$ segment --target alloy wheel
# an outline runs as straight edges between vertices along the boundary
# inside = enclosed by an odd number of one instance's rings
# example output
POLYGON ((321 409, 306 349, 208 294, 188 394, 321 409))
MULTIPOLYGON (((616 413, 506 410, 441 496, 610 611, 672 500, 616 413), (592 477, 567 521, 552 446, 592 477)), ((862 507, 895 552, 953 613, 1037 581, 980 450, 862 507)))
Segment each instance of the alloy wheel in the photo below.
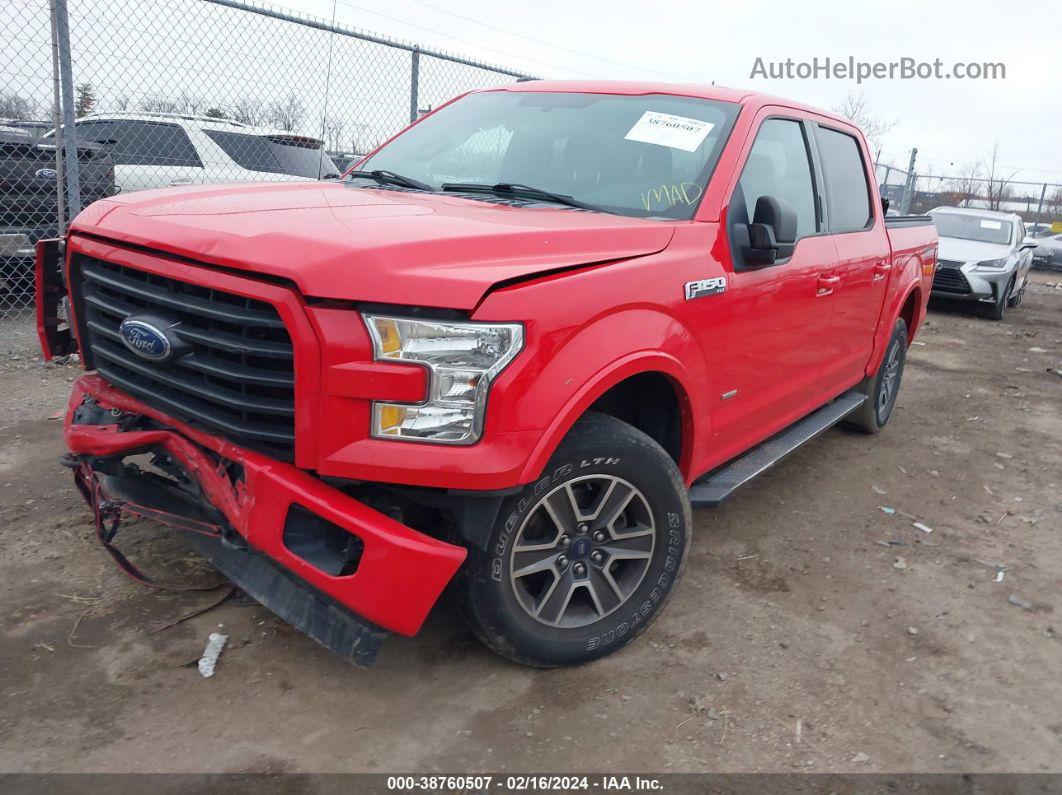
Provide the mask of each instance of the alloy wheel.
POLYGON ((652 511, 643 493, 625 479, 599 473, 566 481, 542 497, 527 515, 518 531, 510 555, 509 581, 517 601, 530 618, 550 626, 564 628, 582 627, 600 620, 624 604, 641 583, 652 559, 656 533, 652 511))

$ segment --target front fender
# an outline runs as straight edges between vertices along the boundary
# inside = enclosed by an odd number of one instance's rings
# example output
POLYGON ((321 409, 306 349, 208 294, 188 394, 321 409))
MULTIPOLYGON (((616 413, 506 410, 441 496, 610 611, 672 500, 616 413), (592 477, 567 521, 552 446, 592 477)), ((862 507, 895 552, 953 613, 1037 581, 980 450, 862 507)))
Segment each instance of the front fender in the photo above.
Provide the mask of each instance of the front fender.
POLYGON ((705 428, 695 428, 695 414, 690 403, 687 386, 705 375, 703 358, 688 330, 674 318, 656 309, 630 308, 593 321, 555 348, 556 354, 547 361, 530 386, 520 397, 520 406, 544 420, 541 435, 520 476, 520 482, 530 482, 538 476, 561 441, 580 416, 601 396, 624 379, 646 372, 657 372, 667 377, 675 389, 682 413, 683 453, 680 468, 688 474, 693 439, 705 436, 705 428))

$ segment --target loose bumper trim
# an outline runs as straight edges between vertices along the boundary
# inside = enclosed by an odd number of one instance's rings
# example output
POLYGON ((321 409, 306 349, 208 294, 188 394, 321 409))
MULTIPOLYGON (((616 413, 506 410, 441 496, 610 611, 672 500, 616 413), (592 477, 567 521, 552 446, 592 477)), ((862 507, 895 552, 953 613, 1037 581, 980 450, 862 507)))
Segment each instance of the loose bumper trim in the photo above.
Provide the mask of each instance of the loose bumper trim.
MULTIPOLYGON (((297 468, 237 446, 228 441, 183 424, 114 389, 98 376, 90 373, 78 379, 69 402, 65 430, 66 443, 73 454, 90 463, 94 457, 113 458, 161 449, 168 453, 199 486, 207 502, 250 547, 278 572, 271 588, 281 588, 280 581, 301 581, 375 626, 405 635, 416 634, 441 592, 466 557, 466 549, 424 535, 328 485, 297 468), (355 573, 333 577, 286 548, 282 533, 291 506, 298 506, 358 537, 364 547, 355 573), (87 399, 104 409, 149 417, 164 428, 148 430, 123 430, 117 419, 114 424, 78 424, 75 414, 87 399), (232 477, 233 463, 238 465, 240 475, 232 477)), ((301 628, 317 619, 307 618, 302 624, 291 617, 299 611, 326 609, 327 605, 293 607, 288 616, 264 599, 265 604, 301 628)), ((235 570, 228 556, 219 559, 219 568, 227 574, 235 570)), ((170 523, 188 530, 188 525, 177 517, 170 523)))

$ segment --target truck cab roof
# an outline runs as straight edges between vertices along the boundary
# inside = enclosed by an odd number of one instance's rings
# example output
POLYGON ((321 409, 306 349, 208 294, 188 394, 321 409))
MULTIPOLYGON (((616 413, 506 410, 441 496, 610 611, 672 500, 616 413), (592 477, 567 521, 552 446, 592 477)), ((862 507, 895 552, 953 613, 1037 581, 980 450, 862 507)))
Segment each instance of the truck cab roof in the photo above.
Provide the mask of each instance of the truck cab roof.
POLYGON ((848 126, 854 126, 851 120, 832 112, 765 93, 714 85, 639 81, 532 80, 483 89, 472 93, 483 93, 493 91, 597 93, 602 94, 632 95, 662 94, 736 103, 753 110, 766 106, 779 106, 827 117, 848 126))

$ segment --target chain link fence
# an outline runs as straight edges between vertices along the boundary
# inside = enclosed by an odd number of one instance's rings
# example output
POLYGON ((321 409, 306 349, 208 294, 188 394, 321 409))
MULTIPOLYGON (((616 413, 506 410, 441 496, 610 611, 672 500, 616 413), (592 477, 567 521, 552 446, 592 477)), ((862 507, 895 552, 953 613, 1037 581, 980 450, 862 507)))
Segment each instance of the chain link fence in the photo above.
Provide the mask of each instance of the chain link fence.
POLYGON ((880 195, 890 200, 890 208, 902 214, 922 214, 940 206, 980 209, 1019 214, 1026 225, 1027 235, 1038 243, 1033 252, 1033 268, 1062 272, 1062 184, 1022 181, 1015 180, 1011 177, 988 177, 980 175, 976 166, 969 166, 954 175, 940 175, 912 172, 889 165, 876 164, 880 195))
MULTIPOLYGON (((114 193, 185 184, 322 178, 337 173, 420 115, 462 92, 524 78, 525 74, 246 0, 5 0, 0 5, 0 283, 0 318, 32 315, 34 242, 57 234, 79 207, 114 193)), ((919 213, 941 205, 980 207, 1018 212, 1043 242, 1035 252, 1037 266, 1062 270, 1057 223, 1062 220, 1062 185, 987 178, 971 170, 964 176, 936 176, 880 165, 880 190, 898 211, 919 213)))
POLYGON ((81 206, 106 195, 185 184, 313 179, 339 174, 354 158, 371 150, 421 114, 463 92, 528 77, 522 73, 261 4, 234 0, 50 0, 4 0, 0 8, 0 187, 0 318, 32 315, 34 242, 55 235, 81 206), (60 107, 73 126, 77 155, 76 192, 61 161, 68 141, 57 141, 52 129, 69 138, 60 107), (71 79, 63 102, 59 88, 62 56, 69 54, 71 79), (68 48, 62 24, 68 18, 68 48))

